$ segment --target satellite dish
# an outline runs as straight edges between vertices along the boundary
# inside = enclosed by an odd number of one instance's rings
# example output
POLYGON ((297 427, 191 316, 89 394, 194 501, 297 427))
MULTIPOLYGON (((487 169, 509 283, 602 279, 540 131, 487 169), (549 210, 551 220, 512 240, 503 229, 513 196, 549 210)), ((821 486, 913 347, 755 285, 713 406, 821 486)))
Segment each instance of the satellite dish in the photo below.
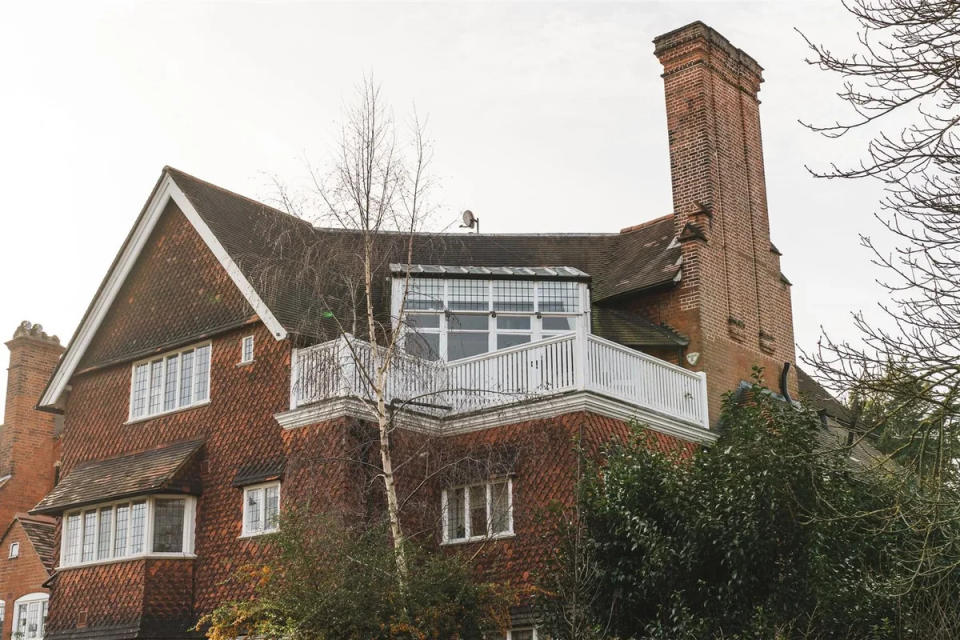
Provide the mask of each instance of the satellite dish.
POLYGON ((468 210, 465 210, 462 215, 462 223, 461 228, 467 228, 472 229, 476 228, 476 229, 479 234, 479 218, 474 215, 472 211, 468 210))

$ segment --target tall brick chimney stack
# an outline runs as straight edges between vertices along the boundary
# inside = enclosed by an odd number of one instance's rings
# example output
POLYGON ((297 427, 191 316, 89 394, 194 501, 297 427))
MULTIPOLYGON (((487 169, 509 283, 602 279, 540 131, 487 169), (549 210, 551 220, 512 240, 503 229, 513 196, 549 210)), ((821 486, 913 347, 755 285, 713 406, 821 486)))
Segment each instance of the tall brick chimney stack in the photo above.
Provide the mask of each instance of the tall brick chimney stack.
MULTIPOLYGON (((756 61, 703 22, 695 22, 655 38, 655 54, 663 65, 675 224, 682 251, 681 299, 682 324, 692 340, 687 352, 700 354, 695 368, 707 371, 712 419, 716 419, 721 394, 750 379, 752 365, 764 366, 767 385, 779 390, 779 376, 785 362, 795 363, 795 355, 789 282, 781 275, 779 253, 770 240, 758 98, 763 70, 756 61)), ((796 398, 796 377, 788 377, 788 388, 796 398)))
POLYGON ((5 342, 10 351, 4 421, 0 431, 0 527, 6 528, 15 513, 28 511, 53 487, 55 479, 55 465, 59 458, 59 444, 55 415, 39 411, 35 407, 64 349, 56 336, 48 336, 39 325, 24 321, 15 331, 12 340, 5 342))

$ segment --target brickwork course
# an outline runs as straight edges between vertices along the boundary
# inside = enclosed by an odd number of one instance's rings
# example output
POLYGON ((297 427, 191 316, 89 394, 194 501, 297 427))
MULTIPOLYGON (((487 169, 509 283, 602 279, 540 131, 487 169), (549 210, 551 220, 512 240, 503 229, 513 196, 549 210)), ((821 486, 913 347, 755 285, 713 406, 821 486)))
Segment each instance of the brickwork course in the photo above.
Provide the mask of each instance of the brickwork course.
MULTIPOLYGON (((289 236, 317 237, 334 248, 356 240, 349 233, 325 231, 168 167, 111 270, 118 274, 130 247, 139 246, 121 282, 106 278, 97 299, 109 292, 113 301, 100 317, 94 303, 53 376, 37 374, 47 409, 63 414, 61 475, 68 484, 71 472, 99 462, 164 450, 179 443, 202 443, 176 480, 196 496, 195 557, 130 559, 55 570, 47 629, 48 638, 186 638, 197 618, 227 600, 251 595, 230 577, 243 566, 266 558, 263 539, 242 536, 243 478, 282 476, 282 508, 304 504, 367 518, 383 516, 382 495, 371 467, 377 463, 375 425, 347 415, 284 430, 275 417, 289 408, 292 349, 316 343, 320 335, 306 331, 320 293, 291 284, 296 278, 275 277, 278 258, 264 232, 280 228, 289 236), (134 361, 204 341, 212 345, 209 403, 147 419, 130 420, 131 366, 134 361), (172 183, 184 194, 153 210, 150 203, 172 183), (241 364, 241 340, 254 336, 254 361, 241 364)), ((415 263, 496 266, 571 266, 590 274, 597 333, 707 375, 711 424, 716 422, 722 394, 749 380, 753 365, 765 367, 771 387, 786 363, 795 363, 789 283, 780 271, 779 254, 770 240, 757 93, 762 79, 760 65, 704 24, 697 22, 655 39, 655 53, 663 63, 674 212, 616 233, 556 236, 426 235, 414 239, 415 263)), ((575 440, 593 455, 608 439, 627 437, 632 427, 625 421, 582 410, 435 438, 415 430, 397 430, 393 441, 397 458, 410 460, 398 477, 398 489, 405 500, 404 527, 427 545, 441 543, 441 494, 445 488, 505 475, 513 482, 514 537, 444 547, 476 555, 486 576, 522 587, 529 584, 550 549, 541 517, 550 503, 570 504, 574 496, 577 462, 575 440)), ((690 456, 700 444, 651 430, 649 446, 690 456)), ((404 262, 403 246, 398 242, 396 262, 404 262)), ((44 414, 53 434, 54 414, 44 414)), ((123 469, 120 462, 96 468, 123 469)), ((792 374, 786 390, 797 391, 792 374)), ((20 511, 38 504, 42 493, 20 511)))

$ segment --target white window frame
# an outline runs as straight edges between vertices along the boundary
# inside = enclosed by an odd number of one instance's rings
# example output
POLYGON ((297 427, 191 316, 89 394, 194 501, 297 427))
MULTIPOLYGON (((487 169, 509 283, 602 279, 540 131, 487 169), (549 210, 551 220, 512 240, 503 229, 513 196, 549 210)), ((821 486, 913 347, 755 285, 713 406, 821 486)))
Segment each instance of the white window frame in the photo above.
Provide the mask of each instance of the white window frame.
POLYGON ((277 510, 279 515, 282 498, 282 489, 280 480, 266 482, 245 486, 244 485, 242 495, 243 504, 242 515, 242 529, 241 538, 255 537, 274 533, 279 530, 279 522, 269 528, 267 527, 266 516, 266 489, 271 488, 277 488, 277 510), (262 524, 261 528, 256 530, 248 530, 247 510, 248 506, 248 494, 253 491, 257 491, 263 489, 264 500, 260 520, 262 524))
POLYGON ((8 553, 8 559, 14 559, 20 556, 20 541, 15 541, 10 543, 8 553))
POLYGON ((0 600, 0 630, 2 630, 2 624, 5 620, 5 601, 1 599, 0 600))
POLYGON ((253 362, 255 358, 255 337, 252 335, 242 337, 241 342, 241 355, 239 365, 248 364, 253 362))
MULTIPOLYGON (((122 562, 146 557, 155 558, 195 558, 195 546, 196 500, 194 496, 179 494, 160 494, 148 496, 136 496, 114 501, 90 505, 65 512, 62 517, 63 526, 61 535, 60 562, 59 569, 122 562), (156 552, 152 550, 156 508, 156 500, 184 499, 184 518, 182 552, 156 552), (130 506, 140 502, 145 502, 145 516, 142 551, 114 557, 117 524, 116 507, 120 505, 130 506), (108 551, 109 557, 98 558, 100 543, 100 527, 101 509, 112 508, 110 540, 108 551), (74 562, 67 561, 68 542, 67 525, 70 517, 80 515, 80 528, 78 540, 78 560, 74 562), (82 561, 85 520, 85 514, 92 511, 96 513, 93 546, 94 559, 82 561)), ((133 543, 132 523, 128 512, 126 524, 126 549, 130 549, 133 543)))
POLYGON ((211 396, 212 341, 206 341, 160 354, 134 362, 131 367, 130 391, 128 401, 128 423, 142 421, 208 404, 211 396), (197 372, 202 361, 194 356, 191 378, 192 391, 190 404, 181 404, 181 394, 182 358, 184 354, 195 351, 208 346, 206 366, 206 396, 200 399, 196 397, 197 381, 197 372), (148 368, 143 414, 134 415, 137 369, 145 364, 148 368), (160 395, 160 410, 150 413, 150 403, 152 363, 162 362, 160 376, 161 380, 160 395), (177 356, 174 404, 173 409, 164 409, 167 389, 167 366, 172 356, 177 356))
POLYGON ((41 634, 33 637, 39 640, 43 638, 45 634, 45 627, 46 617, 44 614, 49 598, 49 594, 44 592, 35 592, 24 595, 13 602, 13 616, 11 637, 18 640, 21 638, 28 638, 28 636, 19 635, 18 627, 20 623, 19 616, 19 609, 24 605, 28 606, 35 602, 41 603, 41 616, 41 634))
POLYGON ((452 486, 443 490, 441 499, 442 519, 442 544, 457 544, 514 537, 514 524, 513 478, 508 476, 492 478, 481 482, 452 486), (495 484, 500 484, 505 481, 507 485, 507 530, 496 533, 490 533, 491 521, 491 487, 495 484), (465 536, 460 538, 451 538, 449 534, 449 494, 459 489, 464 489, 464 525, 465 536), (471 530, 470 513, 470 487, 483 486, 486 505, 486 531, 481 534, 476 534, 471 530))
POLYGON ((513 635, 515 632, 526 631, 532 631, 532 640, 539 640, 539 636, 535 627, 518 627, 507 631, 506 640, 515 640, 513 635))
MULTIPOLYGON (((423 278, 411 277, 407 296, 417 280, 433 280, 441 282, 442 299, 437 301, 439 309, 404 309, 404 315, 439 316, 439 328, 415 329, 404 327, 400 334, 404 349, 406 336, 410 333, 424 335, 439 335, 438 343, 439 361, 449 361, 448 337, 451 332, 448 319, 454 315, 487 316, 488 348, 486 354, 498 351, 497 334, 510 335, 530 334, 532 342, 577 331, 577 323, 586 323, 586 332, 590 333, 590 301, 588 284, 581 281, 573 281, 578 290, 577 300, 579 309, 568 312, 541 311, 541 286, 546 283, 571 281, 523 280, 532 282, 533 311, 495 310, 495 282, 511 279, 477 279, 487 286, 486 310, 458 310, 450 308, 451 283, 458 278, 423 278), (530 331, 511 329, 498 329, 496 318, 500 316, 527 317, 531 319, 530 331), (572 328, 565 331, 543 329, 543 318, 569 318, 574 320, 572 328)), ((392 284, 391 314, 395 330, 403 325, 400 315, 400 305, 403 300, 406 281, 404 277, 394 277, 392 284)), ((459 330, 466 333, 470 330, 459 330)))

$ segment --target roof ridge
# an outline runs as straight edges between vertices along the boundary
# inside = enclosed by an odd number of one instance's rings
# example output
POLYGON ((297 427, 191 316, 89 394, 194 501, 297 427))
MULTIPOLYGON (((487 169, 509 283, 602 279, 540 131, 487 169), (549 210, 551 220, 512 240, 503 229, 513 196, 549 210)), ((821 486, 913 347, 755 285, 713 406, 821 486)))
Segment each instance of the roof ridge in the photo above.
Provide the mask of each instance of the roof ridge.
POLYGON ((162 171, 173 174, 180 174, 185 177, 196 181, 206 186, 217 190, 224 193, 247 201, 251 203, 262 207, 274 213, 289 217, 303 224, 316 228, 313 224, 306 220, 287 211, 274 207, 254 198, 239 193, 221 186, 166 164, 162 171))
POLYGON ((622 228, 619 233, 622 234, 630 233, 644 229, 655 224, 663 222, 665 220, 673 217, 673 213, 669 213, 662 216, 634 225, 622 228))

